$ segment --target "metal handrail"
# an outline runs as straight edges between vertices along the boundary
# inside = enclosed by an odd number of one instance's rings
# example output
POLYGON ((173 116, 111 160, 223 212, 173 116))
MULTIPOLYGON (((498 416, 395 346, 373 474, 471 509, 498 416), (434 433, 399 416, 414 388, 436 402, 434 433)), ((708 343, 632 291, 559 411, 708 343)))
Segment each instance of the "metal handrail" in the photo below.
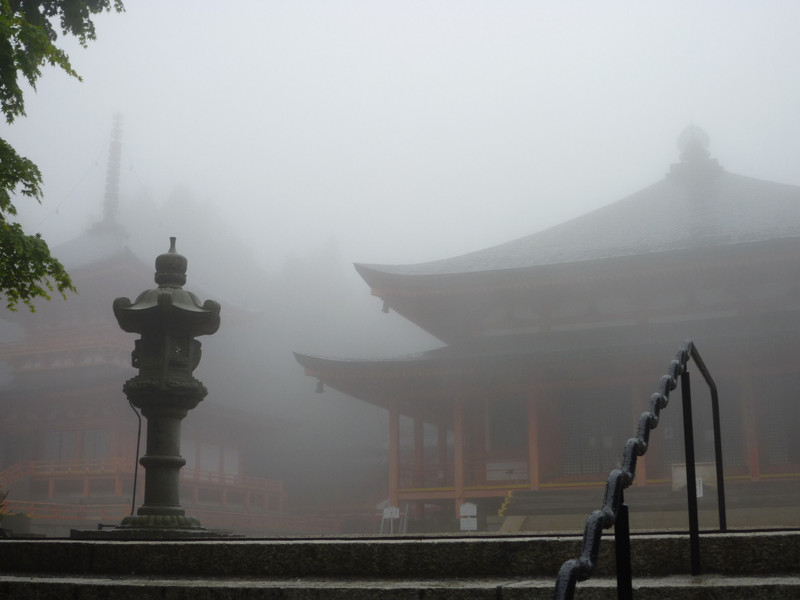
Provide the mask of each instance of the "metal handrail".
POLYGON ((573 598, 576 583, 590 578, 596 566, 603 529, 615 526, 618 599, 632 599, 632 592, 628 509, 624 502, 623 491, 634 481, 637 458, 645 454, 648 447, 650 431, 658 425, 660 411, 668 405, 670 392, 676 388, 680 377, 683 404, 684 432, 691 555, 691 573, 696 576, 700 571, 699 544, 693 432, 692 424, 690 380, 687 365, 690 359, 694 361, 709 387, 711 395, 715 448, 719 522, 721 531, 727 530, 717 387, 692 340, 686 340, 670 363, 667 374, 661 378, 658 391, 651 396, 648 410, 639 417, 636 437, 627 440, 623 453, 622 467, 611 471, 607 481, 602 509, 594 511, 587 519, 580 556, 563 563, 556 578, 554 600, 569 600, 573 598))

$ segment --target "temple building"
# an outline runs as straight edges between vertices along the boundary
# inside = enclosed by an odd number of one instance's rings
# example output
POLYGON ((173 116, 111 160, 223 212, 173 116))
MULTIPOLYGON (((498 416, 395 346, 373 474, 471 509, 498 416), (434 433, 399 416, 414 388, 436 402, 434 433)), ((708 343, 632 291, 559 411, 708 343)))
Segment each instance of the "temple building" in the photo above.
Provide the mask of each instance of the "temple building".
MULTIPOLYGON (((135 336, 121 330, 111 309, 115 297, 132 296, 154 287, 154 268, 141 262, 128 248, 126 230, 117 222, 120 130, 117 122, 112 138, 102 219, 81 236, 52 250, 66 267, 79 293, 37 304, 35 314, 25 309, 5 313, 0 321, 0 490, 8 493, 8 511, 23 516, 29 533, 56 536, 68 535, 70 529, 95 529, 99 525, 117 525, 143 501, 143 470, 136 461, 144 451, 144 418, 139 432, 139 418, 122 391, 123 383, 137 373, 131 363, 135 336)), ((272 430, 286 425, 235 407, 237 398, 206 398, 183 422, 180 453, 186 461, 180 476, 180 502, 189 515, 199 518, 206 528, 256 536, 297 533, 318 533, 337 528, 336 521, 289 514, 283 480, 265 478, 261 469, 253 469, 262 459, 264 437, 272 430)), ((249 317, 240 309, 223 304, 223 326, 241 326, 249 317)), ((167 248, 163 247, 153 249, 153 257, 167 248)), ((1 526, 13 529, 9 518, 1 526)))
MULTIPOLYGON (((498 246, 452 258, 411 265, 356 264, 356 269, 383 305, 440 339, 440 348, 404 357, 357 359, 295 355, 307 374, 327 386, 389 411, 388 504, 406 510, 425 530, 437 516, 453 527, 459 506, 468 501, 477 505, 481 526, 534 529, 581 529, 588 511, 599 508, 608 472, 620 463, 623 447, 681 342, 693 339, 720 390, 724 468, 729 499, 729 524, 736 525, 798 525, 800 480, 800 405, 794 399, 800 376, 800 187, 756 179, 726 171, 708 152, 708 135, 692 126, 679 137, 680 159, 661 180, 619 201, 546 230, 498 246), (755 505, 773 507, 754 514, 755 505)), ((650 510, 653 527, 681 525, 666 518, 686 500, 680 401, 665 409, 628 497, 635 526, 637 505, 650 510)), ((714 459, 709 403, 699 376, 695 378, 695 441, 700 478, 714 459)))

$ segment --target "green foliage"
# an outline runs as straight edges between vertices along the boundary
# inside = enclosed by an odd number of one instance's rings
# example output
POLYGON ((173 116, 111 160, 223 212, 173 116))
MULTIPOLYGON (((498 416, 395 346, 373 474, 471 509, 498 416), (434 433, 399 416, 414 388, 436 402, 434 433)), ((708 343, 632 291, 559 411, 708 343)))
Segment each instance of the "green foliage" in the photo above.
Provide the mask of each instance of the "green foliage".
POLYGON ((63 297, 67 290, 75 291, 71 280, 60 262, 52 256, 46 243, 39 234, 26 235, 18 223, 10 223, 3 220, 0 224, 0 264, 4 265, 0 273, 0 287, 5 293, 8 308, 13 310, 20 301, 33 311, 33 299, 40 297, 50 299, 50 294, 55 288, 63 297))
MULTIPOLYGON (((0 107, 8 123, 25 114, 24 96, 20 81, 24 81, 34 89, 43 67, 49 65, 59 68, 68 74, 81 79, 72 67, 66 53, 55 45, 58 35, 54 22, 58 24, 61 33, 75 37, 85 47, 87 42, 96 38, 93 16, 103 12, 124 10, 121 0, 0 0, 0 107)), ((51 255, 49 248, 39 234, 27 235, 18 223, 9 222, 8 217, 17 214, 12 198, 16 193, 41 201, 42 174, 33 162, 21 156, 4 140, 0 138, 0 294, 5 295, 7 308, 14 310, 21 301, 33 312, 33 300, 38 297, 50 299, 50 292, 57 290, 63 297, 66 291, 75 291, 71 281, 62 264, 51 255)))

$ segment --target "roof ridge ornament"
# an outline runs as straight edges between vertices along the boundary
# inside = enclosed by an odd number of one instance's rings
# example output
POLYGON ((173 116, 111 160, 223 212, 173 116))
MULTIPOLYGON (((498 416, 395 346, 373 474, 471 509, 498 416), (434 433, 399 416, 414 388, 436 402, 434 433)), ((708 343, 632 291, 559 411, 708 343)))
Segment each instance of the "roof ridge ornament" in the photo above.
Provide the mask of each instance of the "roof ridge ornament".
POLYGON ((682 162, 697 162, 709 159, 710 155, 708 150, 710 143, 710 138, 706 131, 698 126, 692 124, 681 132, 678 138, 677 144, 680 151, 680 157, 682 162))
MULTIPOLYGON (((682 183, 694 188, 720 174, 723 170, 716 159, 712 159, 708 150, 710 143, 710 138, 706 131, 700 127, 693 124, 683 130, 679 136, 677 142, 681 162, 672 164, 668 176, 682 183)), ((692 195, 697 196, 699 191, 694 189, 692 195)))

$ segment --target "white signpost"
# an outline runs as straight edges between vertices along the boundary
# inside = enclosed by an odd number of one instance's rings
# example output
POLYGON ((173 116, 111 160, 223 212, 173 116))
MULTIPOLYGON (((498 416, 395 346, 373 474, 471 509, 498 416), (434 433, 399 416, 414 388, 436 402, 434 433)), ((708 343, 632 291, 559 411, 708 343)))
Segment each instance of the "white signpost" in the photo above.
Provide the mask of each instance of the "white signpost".
POLYGON ((477 522, 477 505, 470 502, 465 502, 459 506, 460 526, 460 531, 477 531, 478 527, 477 522))
POLYGON ((389 526, 389 533, 394 533, 394 524, 395 520, 399 520, 400 516, 400 511, 399 507, 393 506, 388 506, 383 509, 383 519, 381 525, 381 533, 385 532, 384 531, 384 525, 388 520, 389 526))
POLYGON ((389 506, 383 509, 383 519, 400 519, 400 511, 399 507, 393 506, 389 506))

